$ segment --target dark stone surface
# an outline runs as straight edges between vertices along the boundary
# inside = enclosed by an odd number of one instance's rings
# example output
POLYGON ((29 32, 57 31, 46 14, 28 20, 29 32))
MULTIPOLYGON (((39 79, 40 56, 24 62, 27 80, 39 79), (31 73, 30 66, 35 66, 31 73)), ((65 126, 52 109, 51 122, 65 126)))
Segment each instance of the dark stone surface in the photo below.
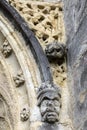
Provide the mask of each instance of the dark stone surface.
POLYGON ((63 43, 53 42, 51 43, 50 43, 46 46, 45 50, 46 56, 47 56, 49 61, 51 62, 55 62, 55 60, 58 64, 62 64, 65 60, 64 59, 66 56, 66 47, 63 43))
POLYGON ((65 23, 67 38, 68 53, 67 55, 68 61, 67 66, 68 64, 68 78, 69 84, 68 82, 70 94, 70 103, 69 110, 68 112, 73 124, 74 130, 87 130, 87 93, 87 27, 87 1, 85 0, 66 0, 62 0, 64 1, 65 19, 65 23))
POLYGON ((4 15, 14 27, 21 35, 22 33, 22 37, 25 39, 26 45, 29 45, 36 61, 40 71, 41 75, 42 81, 48 81, 53 82, 53 81, 50 70, 49 63, 42 49, 42 48, 39 43, 34 34, 29 28, 27 24, 24 20, 12 6, 8 4, 9 3, 5 0, 0 0, 0 13, 4 14, 4 15))

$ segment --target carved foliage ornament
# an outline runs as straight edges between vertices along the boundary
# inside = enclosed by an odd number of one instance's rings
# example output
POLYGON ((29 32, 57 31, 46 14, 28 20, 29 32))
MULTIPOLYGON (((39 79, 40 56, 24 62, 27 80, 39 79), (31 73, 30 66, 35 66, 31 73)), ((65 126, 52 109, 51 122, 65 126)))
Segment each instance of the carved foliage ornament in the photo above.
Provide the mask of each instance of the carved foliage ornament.
POLYGON ((12 53, 12 49, 8 41, 6 40, 5 40, 2 46, 2 52, 5 58, 6 58, 12 53))
POLYGON ((24 107, 20 114, 21 121, 23 121, 23 122, 28 120, 29 118, 29 110, 25 108, 24 107))
POLYGON ((18 72, 18 74, 14 77, 13 78, 16 85, 16 87, 18 87, 22 85, 22 83, 23 85, 25 81, 24 78, 23 74, 20 70, 20 72, 18 72))
POLYGON ((38 90, 37 96, 38 102, 38 106, 39 106, 42 118, 42 120, 43 122, 54 123, 59 121, 59 116, 61 105, 61 95, 60 88, 55 86, 54 84, 44 83, 43 83, 38 90))

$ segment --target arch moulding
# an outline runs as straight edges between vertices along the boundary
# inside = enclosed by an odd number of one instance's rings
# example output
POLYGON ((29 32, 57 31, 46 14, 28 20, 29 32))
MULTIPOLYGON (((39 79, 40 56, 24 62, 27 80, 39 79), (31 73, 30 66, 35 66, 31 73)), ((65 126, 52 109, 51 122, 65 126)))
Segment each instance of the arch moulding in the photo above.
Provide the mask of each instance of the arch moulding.
POLYGON ((23 130, 27 130, 36 129, 36 128, 39 123, 40 118, 39 113, 38 107, 37 106, 36 93, 35 91, 37 88, 43 82, 47 82, 48 80, 51 84, 53 82, 52 77, 51 75, 48 61, 44 54, 44 53, 38 41, 31 30, 29 28, 26 23, 17 12, 14 8, 9 5, 5 0, 1 1, 0 2, 0 130, 23 130))

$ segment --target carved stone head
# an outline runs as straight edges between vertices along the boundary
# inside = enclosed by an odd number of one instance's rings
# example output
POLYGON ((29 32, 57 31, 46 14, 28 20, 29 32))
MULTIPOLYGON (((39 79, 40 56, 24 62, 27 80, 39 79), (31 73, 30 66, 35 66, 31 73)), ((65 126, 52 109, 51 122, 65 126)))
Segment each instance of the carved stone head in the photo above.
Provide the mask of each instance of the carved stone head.
POLYGON ((60 89, 54 85, 52 84, 46 83, 48 84, 43 83, 39 89, 38 92, 38 97, 37 95, 38 101, 38 105, 40 108, 41 115, 42 117, 42 121, 50 123, 54 123, 59 121, 59 116, 61 105, 61 98, 60 89))
POLYGON ((48 59, 52 60, 50 59, 54 60, 52 59, 58 59, 59 60, 64 58, 66 51, 64 44, 58 43, 59 42, 54 42, 49 44, 48 44, 45 49, 45 52, 48 58, 48 59))

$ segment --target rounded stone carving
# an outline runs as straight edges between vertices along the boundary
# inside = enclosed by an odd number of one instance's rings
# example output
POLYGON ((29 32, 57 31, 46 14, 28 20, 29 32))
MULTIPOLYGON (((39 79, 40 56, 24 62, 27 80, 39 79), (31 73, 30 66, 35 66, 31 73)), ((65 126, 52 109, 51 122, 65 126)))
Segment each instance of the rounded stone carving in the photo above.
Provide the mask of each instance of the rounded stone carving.
POLYGON ((58 43, 59 42, 54 42, 49 44, 48 44, 45 49, 46 56, 47 56, 49 60, 56 60, 61 61, 59 60, 63 61, 66 54, 66 50, 64 44, 58 43))
POLYGON ((24 107, 20 114, 21 121, 23 121, 23 122, 28 120, 29 118, 29 110, 25 108, 24 107))

